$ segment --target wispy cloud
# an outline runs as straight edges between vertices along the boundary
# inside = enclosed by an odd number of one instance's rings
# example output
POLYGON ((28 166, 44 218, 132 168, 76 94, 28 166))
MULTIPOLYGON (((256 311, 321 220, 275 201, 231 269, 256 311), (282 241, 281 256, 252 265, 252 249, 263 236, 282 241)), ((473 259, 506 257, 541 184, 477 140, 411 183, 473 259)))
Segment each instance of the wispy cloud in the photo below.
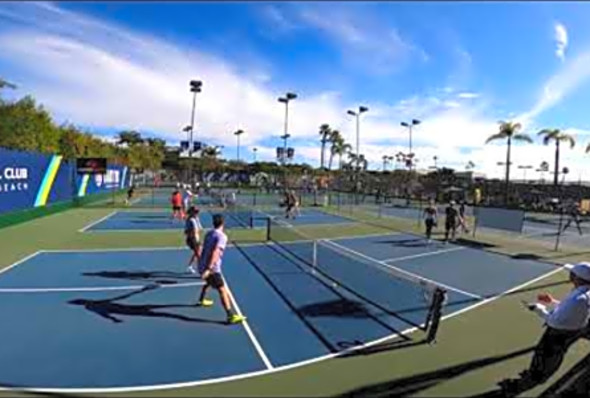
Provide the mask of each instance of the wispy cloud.
POLYGON ((554 38, 556 46, 555 52, 557 57, 563 62, 565 59, 565 52, 567 48, 568 44, 568 34, 565 26, 559 22, 554 25, 554 38))
POLYGON ((564 67, 546 81, 542 88, 539 98, 531 109, 517 117, 520 122, 526 125, 531 123, 534 118, 561 102, 566 96, 572 93, 587 83, 590 77, 590 48, 569 61, 565 63, 564 67))
POLYGON ((478 93, 466 92, 461 92, 463 93, 459 93, 457 96, 462 99, 474 99, 479 97, 480 96, 478 93))
MULTIPOLYGON (((276 5, 271 4, 267 4, 260 8, 260 12, 261 16, 266 23, 273 31, 273 33, 287 33, 292 31, 298 28, 298 26, 292 18, 288 17, 285 11, 281 8, 276 5)), ((263 30, 268 34, 268 29, 263 30)))
POLYGON ((354 66, 378 74, 390 74, 403 68, 410 60, 427 61, 429 58, 426 52, 401 34, 397 28, 372 11, 368 4, 360 5, 349 4, 336 7, 332 4, 310 3, 301 3, 292 8, 293 12, 303 24, 322 33, 329 39, 338 46, 345 61, 354 66), (370 56, 371 62, 367 62, 367 56, 370 56))

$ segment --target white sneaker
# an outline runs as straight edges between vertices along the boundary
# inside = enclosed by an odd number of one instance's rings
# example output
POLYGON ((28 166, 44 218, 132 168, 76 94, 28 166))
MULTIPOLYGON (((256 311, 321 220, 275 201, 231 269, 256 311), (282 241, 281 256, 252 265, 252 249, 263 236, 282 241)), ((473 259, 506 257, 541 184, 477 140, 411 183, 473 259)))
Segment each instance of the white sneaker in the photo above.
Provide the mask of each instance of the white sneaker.
POLYGON ((188 266, 187 270, 188 272, 193 274, 197 274, 197 272, 193 266, 188 266))

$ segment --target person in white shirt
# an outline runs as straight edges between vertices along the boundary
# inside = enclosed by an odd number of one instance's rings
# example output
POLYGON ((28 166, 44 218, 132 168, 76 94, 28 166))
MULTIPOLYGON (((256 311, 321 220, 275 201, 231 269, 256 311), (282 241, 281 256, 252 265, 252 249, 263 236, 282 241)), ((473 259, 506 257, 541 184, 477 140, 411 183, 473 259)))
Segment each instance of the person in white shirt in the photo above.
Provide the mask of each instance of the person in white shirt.
POLYGON ((564 266, 570 270, 570 282, 575 286, 564 299, 559 301, 547 293, 539 294, 537 303, 529 304, 525 303, 529 309, 541 317, 545 322, 546 330, 537 345, 529 369, 521 373, 521 380, 507 380, 501 384, 505 391, 520 392, 545 382, 555 373, 560 366, 570 346, 580 338, 590 339, 590 263, 583 263, 564 266))

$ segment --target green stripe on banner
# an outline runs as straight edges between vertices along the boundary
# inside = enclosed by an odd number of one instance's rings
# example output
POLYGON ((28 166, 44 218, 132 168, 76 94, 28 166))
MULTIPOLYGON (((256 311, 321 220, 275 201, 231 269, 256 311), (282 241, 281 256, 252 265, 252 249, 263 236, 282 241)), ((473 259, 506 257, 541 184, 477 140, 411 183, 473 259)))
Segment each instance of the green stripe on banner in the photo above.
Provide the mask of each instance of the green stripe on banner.
POLYGON ((48 197, 58 172, 63 157, 58 155, 54 155, 51 160, 48 166, 43 179, 36 197, 34 207, 45 206, 47 203, 48 197))
POLYGON ((84 197, 86 194, 86 192, 90 176, 89 174, 85 174, 82 176, 82 180, 78 191, 78 197, 84 197))

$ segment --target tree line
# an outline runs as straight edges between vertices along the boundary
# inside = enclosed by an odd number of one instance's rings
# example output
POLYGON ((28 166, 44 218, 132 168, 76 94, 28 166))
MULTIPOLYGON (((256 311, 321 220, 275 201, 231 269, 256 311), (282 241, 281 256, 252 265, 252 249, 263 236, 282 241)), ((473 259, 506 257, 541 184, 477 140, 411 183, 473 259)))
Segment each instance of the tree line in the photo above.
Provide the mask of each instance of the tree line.
MULTIPOLYGON (((165 152, 165 141, 154 138, 144 138, 137 131, 123 131, 118 134, 116 142, 108 142, 70 123, 57 124, 46 109, 42 105, 38 104, 32 96, 26 96, 17 100, 10 101, 5 99, 0 95, 0 146, 9 149, 61 155, 66 159, 71 160, 82 157, 102 157, 107 158, 109 163, 125 165, 138 170, 146 169, 157 170, 161 167, 165 152)), ((0 94, 2 89, 17 87, 0 78, 0 94)))

